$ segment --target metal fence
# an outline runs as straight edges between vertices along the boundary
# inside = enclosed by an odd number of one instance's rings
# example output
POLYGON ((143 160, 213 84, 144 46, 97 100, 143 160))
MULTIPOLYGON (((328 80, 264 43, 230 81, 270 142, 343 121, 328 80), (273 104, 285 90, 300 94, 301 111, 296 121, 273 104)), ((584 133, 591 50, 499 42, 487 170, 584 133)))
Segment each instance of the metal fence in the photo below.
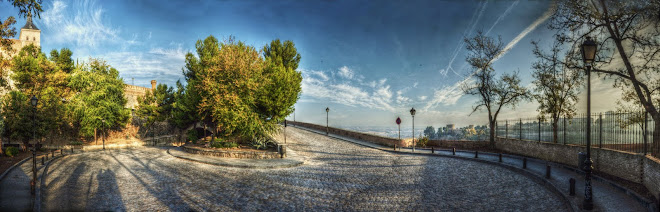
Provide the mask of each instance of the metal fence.
MULTIPOLYGON (((660 152, 660 143, 654 142, 654 137, 658 138, 658 132, 654 132, 655 123, 648 113, 644 112, 606 112, 608 113, 594 114, 591 115, 591 141, 592 147, 612 149, 636 153, 652 154, 657 157, 660 152)), ((496 137, 531 141, 552 142, 585 146, 587 142, 586 138, 588 118, 587 114, 580 114, 570 118, 563 117, 558 120, 557 139, 555 142, 553 136, 552 121, 547 118, 545 120, 540 118, 526 118, 498 121, 496 128, 496 137)))

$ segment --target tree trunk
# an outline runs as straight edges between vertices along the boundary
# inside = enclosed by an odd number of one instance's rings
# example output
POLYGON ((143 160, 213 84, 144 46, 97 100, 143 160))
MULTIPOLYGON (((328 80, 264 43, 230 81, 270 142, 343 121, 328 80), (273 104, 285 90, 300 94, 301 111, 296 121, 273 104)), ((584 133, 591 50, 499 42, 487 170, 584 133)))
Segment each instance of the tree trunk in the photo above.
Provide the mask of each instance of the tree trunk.
POLYGON ((490 133, 490 137, 489 139, 491 148, 495 149, 495 121, 490 121, 492 122, 489 122, 490 133))
POLYGON ((94 137, 95 145, 98 145, 97 136, 97 130, 95 127, 94 132, 94 137))
POLYGON ((553 133, 553 141, 554 143, 558 143, 558 120, 560 119, 553 117, 552 127, 553 133))

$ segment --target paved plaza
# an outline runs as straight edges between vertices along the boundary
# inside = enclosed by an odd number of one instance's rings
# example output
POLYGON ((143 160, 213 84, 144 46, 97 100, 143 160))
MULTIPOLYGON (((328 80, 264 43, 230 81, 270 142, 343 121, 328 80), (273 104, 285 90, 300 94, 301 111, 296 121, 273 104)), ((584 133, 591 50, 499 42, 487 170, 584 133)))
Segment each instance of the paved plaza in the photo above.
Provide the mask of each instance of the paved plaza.
POLYGON ((504 211, 518 210, 531 211, 563 211, 568 210, 558 196, 526 177, 500 167, 466 160, 438 157, 398 155, 372 149, 290 127, 287 133, 289 149, 305 159, 305 164, 297 167, 276 169, 250 169, 215 166, 176 158, 159 148, 145 148, 92 152, 71 155, 53 162, 49 168, 42 190, 42 209, 47 211, 58 210, 127 210, 131 211, 172 210, 177 211, 200 210, 226 211, 251 210, 437 210, 504 211))

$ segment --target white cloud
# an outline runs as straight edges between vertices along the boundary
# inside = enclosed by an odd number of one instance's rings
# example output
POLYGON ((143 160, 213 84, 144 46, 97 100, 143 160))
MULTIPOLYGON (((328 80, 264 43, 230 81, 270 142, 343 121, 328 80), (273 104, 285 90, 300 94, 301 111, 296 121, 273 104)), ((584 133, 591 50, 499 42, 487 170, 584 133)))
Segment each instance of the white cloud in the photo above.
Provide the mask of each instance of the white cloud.
POLYGON ((94 1, 85 0, 77 2, 78 4, 72 7, 61 1, 54 1, 51 7, 46 10, 41 14, 45 29, 48 30, 53 37, 48 37, 49 41, 64 43, 74 43, 81 46, 95 47, 102 43, 112 42, 124 44, 124 40, 119 37, 120 30, 109 25, 104 19, 104 9, 96 5, 94 1))
MULTIPOLYGON (((308 99, 318 99, 354 107, 365 107, 371 109, 390 111, 395 111, 394 107, 391 106, 393 95, 389 85, 386 85, 386 79, 381 79, 377 84, 373 81, 373 87, 369 84, 360 83, 359 78, 353 77, 353 80, 344 81, 340 83, 334 83, 334 81, 328 81, 328 77, 322 71, 306 70, 300 70, 303 75, 302 88, 302 97, 305 101, 312 102, 308 99)), ((341 67, 339 74, 343 73, 341 67)))
POLYGON ((419 96, 419 98, 418 96, 419 100, 423 101, 427 99, 428 96, 419 96))
POLYGON ((346 66, 342 66, 344 67, 339 68, 339 73, 338 71, 339 76, 343 77, 347 79, 353 79, 354 75, 355 75, 353 71, 349 68, 346 66))

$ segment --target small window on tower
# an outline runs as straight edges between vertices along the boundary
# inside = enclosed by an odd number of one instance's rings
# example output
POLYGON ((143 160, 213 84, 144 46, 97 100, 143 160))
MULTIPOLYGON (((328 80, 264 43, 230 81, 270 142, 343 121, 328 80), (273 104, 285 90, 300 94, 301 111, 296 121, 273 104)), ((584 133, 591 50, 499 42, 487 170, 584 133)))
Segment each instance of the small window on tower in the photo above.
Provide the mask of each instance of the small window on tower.
POLYGON ((29 37, 26 36, 26 40, 29 40, 29 37))
POLYGON ((33 41, 36 41, 36 37, 33 37, 33 41))

